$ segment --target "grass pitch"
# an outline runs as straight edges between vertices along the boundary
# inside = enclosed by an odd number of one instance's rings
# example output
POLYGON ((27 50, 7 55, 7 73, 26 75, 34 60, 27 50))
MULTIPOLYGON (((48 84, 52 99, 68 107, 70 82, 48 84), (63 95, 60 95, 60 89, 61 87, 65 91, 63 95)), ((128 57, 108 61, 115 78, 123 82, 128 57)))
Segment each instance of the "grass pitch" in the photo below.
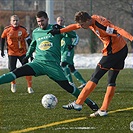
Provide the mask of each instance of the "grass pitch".
MULTIPOLYGON (((123 69, 120 73, 117 79, 117 87, 115 95, 109 107, 109 115, 106 117, 90 118, 86 117, 93 111, 84 104, 83 108, 80 112, 72 110, 69 111, 62 108, 62 104, 66 104, 70 101, 77 100, 72 95, 68 93, 60 87, 53 81, 46 76, 33 77, 33 88, 35 92, 34 94, 27 94, 27 86, 26 82, 25 77, 20 78, 16 80, 17 82, 17 92, 13 94, 10 90, 10 84, 0 85, 0 133, 48 133, 90 133, 130 133, 130 122, 133 121, 133 69, 123 69), (55 109, 45 109, 41 104, 41 99, 43 95, 49 93, 53 93, 58 99, 58 103, 55 109)), ((90 98, 96 102, 100 107, 106 90, 107 80, 107 73, 100 81, 96 88, 90 96, 90 98)), ((89 80, 90 75, 93 73, 93 70, 78 70, 86 80, 89 80)), ((76 87, 81 84, 73 77, 76 87)), ((1 70, 0 75, 9 71, 7 70, 1 70)))

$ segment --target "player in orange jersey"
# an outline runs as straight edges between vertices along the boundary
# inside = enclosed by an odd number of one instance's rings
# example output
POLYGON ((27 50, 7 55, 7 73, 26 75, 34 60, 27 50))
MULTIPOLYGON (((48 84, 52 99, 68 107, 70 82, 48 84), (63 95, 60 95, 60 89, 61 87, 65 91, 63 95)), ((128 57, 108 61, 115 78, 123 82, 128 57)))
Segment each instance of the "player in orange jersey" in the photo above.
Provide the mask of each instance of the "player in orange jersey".
POLYGON ((90 79, 87 83, 86 85, 81 92, 76 101, 69 104, 62 106, 66 109, 73 109, 77 110, 79 107, 81 110, 84 101, 96 87, 99 81, 106 72, 108 72, 108 83, 106 92, 102 105, 100 109, 94 113, 89 116, 91 117, 102 116, 106 116, 109 105, 114 95, 116 87, 116 79, 120 71, 120 70, 124 68, 124 63, 126 56, 127 58, 128 50, 127 45, 125 39, 124 41, 124 37, 130 40, 131 41, 133 41, 133 36, 124 30, 114 25, 108 20, 105 18, 101 16, 95 15, 90 16, 87 12, 81 11, 80 11, 75 14, 75 18, 76 24, 72 24, 64 28, 60 29, 54 29, 48 32, 49 33, 53 34, 53 35, 71 31, 72 30, 80 29, 81 28, 86 29, 90 28, 89 29, 93 31, 103 43, 104 44, 104 48, 102 50, 103 56, 97 65, 95 71, 92 75, 90 79))
MULTIPOLYGON (((1 36, 1 56, 4 57, 5 53, 4 55, 4 50, 5 40, 7 44, 8 61, 9 62, 8 66, 10 71, 12 71, 16 69, 16 64, 18 58, 22 65, 25 64, 22 61, 23 58, 25 57, 27 49, 26 48, 26 40, 29 46, 31 41, 31 40, 29 36, 29 34, 26 29, 26 28, 20 25, 19 24, 19 17, 16 15, 12 15, 10 19, 10 25, 6 27, 5 28, 1 36)), ((31 89, 32 85, 32 77, 30 76, 26 76, 26 78, 28 86, 28 93, 32 93, 34 92, 32 88, 31 89)), ((16 91, 16 82, 15 80, 11 82, 11 90, 14 94, 16 91)), ((28 60, 27 61, 28 63, 28 60)))

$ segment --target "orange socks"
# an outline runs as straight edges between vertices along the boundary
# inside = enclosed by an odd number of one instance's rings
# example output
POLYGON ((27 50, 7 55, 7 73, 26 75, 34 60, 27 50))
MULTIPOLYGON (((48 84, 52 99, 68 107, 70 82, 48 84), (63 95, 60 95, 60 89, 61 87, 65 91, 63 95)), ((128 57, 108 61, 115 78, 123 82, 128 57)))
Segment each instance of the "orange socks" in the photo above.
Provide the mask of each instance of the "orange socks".
POLYGON ((12 84, 16 84, 16 81, 15 80, 10 83, 12 84))
MULTIPOLYGON (((90 93, 95 89, 96 85, 94 82, 90 81, 88 81, 85 87, 84 87, 79 95, 77 101, 76 99, 76 104, 78 104, 82 105, 90 93)), ((114 95, 115 91, 115 88, 117 87, 112 86, 108 86, 106 92, 102 105, 100 109, 101 110, 107 111, 109 105, 114 95)))
POLYGON ((109 105, 114 95, 115 91, 115 87, 113 86, 108 86, 106 92, 102 105, 100 109, 101 110, 107 111, 109 105))
POLYGON ((86 85, 82 90, 79 96, 78 97, 77 101, 76 99, 76 104, 78 104, 82 105, 90 93, 95 89, 96 85, 94 82, 90 81, 88 81, 86 85))
POLYGON ((28 87, 32 87, 32 76, 26 76, 27 83, 28 87))

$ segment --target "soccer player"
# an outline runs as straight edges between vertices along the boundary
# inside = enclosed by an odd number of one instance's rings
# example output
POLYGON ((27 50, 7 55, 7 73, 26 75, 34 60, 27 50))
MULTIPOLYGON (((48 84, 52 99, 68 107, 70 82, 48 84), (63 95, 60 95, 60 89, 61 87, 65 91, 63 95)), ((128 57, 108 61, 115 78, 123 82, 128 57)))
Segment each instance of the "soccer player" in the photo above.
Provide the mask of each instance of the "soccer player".
MULTIPOLYGON (((62 38, 61 43, 61 65, 69 82, 70 84, 74 85, 73 80, 71 74, 72 73, 81 84, 78 88, 81 89, 86 85, 86 82, 78 71, 77 69, 76 71, 73 60, 74 56, 74 47, 78 44, 79 38, 77 34, 73 31, 70 33, 74 35, 71 37, 68 36, 68 34, 65 34, 64 38, 62 38)), ((63 27, 65 27, 65 21, 63 17, 61 16, 59 16, 58 18, 57 16, 56 23, 59 25, 63 27)))
POLYGON ((101 107, 99 110, 89 116, 93 117, 100 116, 105 116, 108 114, 107 111, 110 103, 114 95, 116 87, 116 79, 120 71, 120 70, 124 68, 124 63, 126 56, 127 58, 128 50, 127 45, 125 39, 124 41, 124 37, 130 40, 131 41, 133 41, 133 36, 127 32, 125 30, 114 25, 111 22, 105 18, 101 16, 95 15, 90 16, 88 13, 83 11, 80 11, 75 14, 75 18, 76 24, 72 24, 64 28, 60 29, 54 29, 48 32, 54 35, 82 28, 84 29, 88 29, 88 28, 94 32, 103 43, 104 45, 104 49, 103 47, 102 52, 103 56, 97 65, 95 70, 90 79, 82 90, 76 101, 69 104, 62 106, 66 109, 71 109, 82 108, 82 105, 84 101, 96 87, 99 81, 106 72, 108 72, 108 83, 106 93, 101 107))
MULTIPOLYGON (((78 97, 78 96, 80 92, 77 88, 70 85, 65 75, 64 74, 63 70, 60 65, 61 53, 61 47, 60 43, 63 36, 62 34, 57 35, 53 36, 52 34, 47 34, 47 32, 51 30, 53 27, 53 25, 49 24, 48 25, 48 20, 49 20, 46 12, 42 11, 39 11, 36 16, 36 20, 37 22, 39 27, 35 29, 32 33, 32 41, 26 54, 26 56, 23 60, 23 62, 27 61, 28 58, 32 56, 32 54, 35 50, 35 57, 32 62, 27 63, 24 65, 6 74, 4 74, 1 76, 0 77, 0 84, 2 84, 10 82, 16 79, 17 78, 24 76, 33 75, 35 76, 46 75, 50 78, 56 82, 64 89, 76 97, 78 97)), ((98 110, 98 108, 97 104, 88 98, 86 98, 85 102, 93 111, 98 110)), ((77 110, 80 110, 80 108, 77 108, 77 110)))
MULTIPOLYGON (((6 27, 5 28, 1 36, 1 56, 4 57, 4 50, 5 40, 7 44, 8 61, 8 67, 10 71, 12 71, 16 69, 17 58, 21 63, 23 65, 25 64, 22 61, 23 58, 25 57, 27 49, 26 46, 26 40, 29 45, 31 41, 29 34, 26 29, 26 28, 20 25, 19 22, 19 17, 16 15, 12 15, 10 18, 10 25, 6 27)), ((28 93, 32 93, 34 92, 32 88, 32 77, 30 76, 26 76, 26 78, 28 86, 28 93)), ((16 91, 16 82, 14 79, 11 83, 11 90, 14 94, 16 91)), ((27 61, 28 63, 28 60, 27 61)))

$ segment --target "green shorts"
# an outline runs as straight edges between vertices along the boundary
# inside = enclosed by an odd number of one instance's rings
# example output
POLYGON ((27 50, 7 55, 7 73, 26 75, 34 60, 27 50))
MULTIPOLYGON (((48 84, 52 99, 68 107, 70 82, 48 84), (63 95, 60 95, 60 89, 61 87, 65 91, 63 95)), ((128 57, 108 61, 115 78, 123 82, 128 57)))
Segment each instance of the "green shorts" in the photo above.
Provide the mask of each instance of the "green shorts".
POLYGON ((59 64, 55 62, 51 62, 47 61, 43 62, 45 61, 39 62, 38 62, 34 60, 34 61, 27 64, 34 70, 36 74, 35 76, 47 75, 48 77, 54 80, 57 80, 62 81, 67 80, 67 79, 64 74, 63 70, 60 65, 61 64, 59 64))

